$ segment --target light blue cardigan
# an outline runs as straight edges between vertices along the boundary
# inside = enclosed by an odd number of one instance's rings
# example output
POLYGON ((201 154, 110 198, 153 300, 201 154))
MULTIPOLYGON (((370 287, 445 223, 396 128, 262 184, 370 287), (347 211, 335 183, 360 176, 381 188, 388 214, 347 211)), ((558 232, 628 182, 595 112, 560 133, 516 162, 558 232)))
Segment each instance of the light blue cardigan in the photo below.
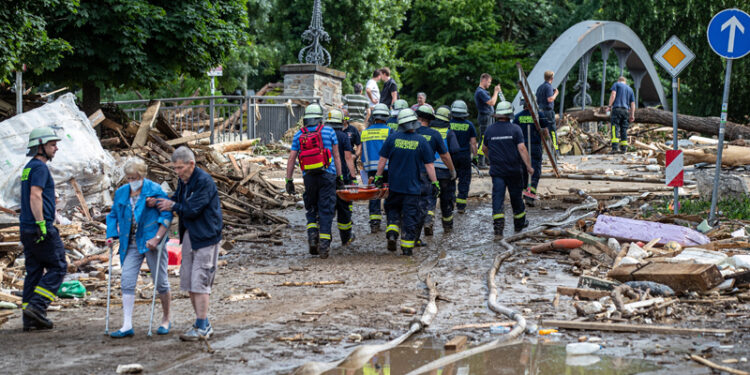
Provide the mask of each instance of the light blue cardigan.
MULTIPOLYGON (((135 209, 135 217, 137 226, 135 238, 138 250, 142 254, 147 252, 146 242, 156 235, 160 224, 169 227, 173 217, 172 213, 168 211, 161 212, 156 208, 150 208, 146 206, 146 198, 150 197, 170 199, 157 183, 145 178, 135 209)), ((111 211, 107 216, 107 238, 120 238, 120 262, 124 261, 128 249, 132 216, 130 198, 130 187, 128 183, 116 190, 111 211)))

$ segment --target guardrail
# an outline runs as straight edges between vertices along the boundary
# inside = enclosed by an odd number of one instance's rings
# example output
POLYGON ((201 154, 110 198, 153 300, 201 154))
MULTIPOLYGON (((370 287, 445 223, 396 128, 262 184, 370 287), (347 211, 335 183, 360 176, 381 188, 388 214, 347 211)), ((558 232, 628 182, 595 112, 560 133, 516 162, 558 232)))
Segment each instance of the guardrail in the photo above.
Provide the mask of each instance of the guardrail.
MULTIPOLYGON (((187 130, 198 133, 211 131, 210 143, 258 138, 265 144, 281 139, 286 131, 295 125, 304 111, 304 103, 320 103, 321 98, 316 97, 280 96, 211 96, 155 99, 162 102, 159 113, 163 115, 178 132, 187 130)), ((140 122, 150 100, 114 101, 132 120, 140 122)))

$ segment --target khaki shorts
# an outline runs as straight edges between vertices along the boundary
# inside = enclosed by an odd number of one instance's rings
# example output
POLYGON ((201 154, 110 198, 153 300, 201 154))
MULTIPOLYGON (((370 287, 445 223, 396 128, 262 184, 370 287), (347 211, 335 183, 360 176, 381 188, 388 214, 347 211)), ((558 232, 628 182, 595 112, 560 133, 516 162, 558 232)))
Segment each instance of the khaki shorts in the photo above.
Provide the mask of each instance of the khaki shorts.
POLYGON ((185 291, 204 294, 210 294, 217 267, 219 243, 198 249, 192 250, 190 241, 189 234, 186 230, 183 238, 182 245, 182 261, 180 271, 180 288, 185 291))
POLYGON ((348 123, 352 126, 353 126, 358 129, 360 133, 365 129, 365 125, 363 122, 355 121, 351 121, 348 123))

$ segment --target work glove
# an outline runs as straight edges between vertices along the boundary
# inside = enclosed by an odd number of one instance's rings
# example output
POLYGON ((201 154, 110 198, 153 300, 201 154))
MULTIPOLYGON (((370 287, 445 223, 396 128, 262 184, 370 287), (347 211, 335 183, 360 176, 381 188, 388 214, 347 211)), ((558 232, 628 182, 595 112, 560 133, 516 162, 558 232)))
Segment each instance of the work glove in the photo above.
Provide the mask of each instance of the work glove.
POLYGON ((382 188, 384 184, 383 180, 383 176, 380 176, 376 175, 373 180, 373 185, 378 188, 382 188))
POLYGON ((478 166, 478 156, 474 156, 472 159, 472 163, 474 166, 478 166))
POLYGON ((440 195, 440 190, 439 182, 437 181, 433 182, 432 183, 432 194, 434 198, 438 198, 440 195))
POLYGON ((343 175, 339 175, 336 179, 336 189, 340 189, 344 188, 345 185, 343 175))
POLYGON ((457 176, 457 173, 455 169, 451 169, 450 172, 450 180, 456 180, 457 176))
POLYGON ((40 221, 36 221, 37 229, 36 227, 35 239, 35 243, 40 243, 44 241, 45 241, 47 234, 46 221, 42 220, 40 221))
POLYGON ((286 181, 286 192, 291 195, 295 194, 295 187, 292 179, 287 178, 286 181))

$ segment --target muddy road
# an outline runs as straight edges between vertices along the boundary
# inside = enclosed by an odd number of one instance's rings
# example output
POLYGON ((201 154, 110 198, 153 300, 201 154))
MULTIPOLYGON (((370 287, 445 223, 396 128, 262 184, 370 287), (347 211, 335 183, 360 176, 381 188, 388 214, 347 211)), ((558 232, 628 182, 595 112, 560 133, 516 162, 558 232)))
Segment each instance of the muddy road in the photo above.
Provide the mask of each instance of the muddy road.
MULTIPOLYGON (((304 211, 291 208, 277 213, 288 217, 293 225, 284 233, 284 246, 238 244, 220 259, 228 261, 218 272, 209 316, 216 333, 210 343, 213 353, 202 343, 181 343, 177 336, 191 325, 194 318, 189 300, 178 289, 178 278, 170 274, 170 284, 177 297, 173 301, 172 334, 147 338, 149 304, 137 304, 134 316, 135 338, 114 340, 104 335, 105 308, 89 306, 66 308, 49 313, 57 328, 50 332, 21 333, 20 312, 0 329, 0 373, 47 374, 113 374, 118 364, 140 363, 149 374, 286 374, 307 361, 334 361, 342 358, 360 343, 382 343, 405 332, 414 316, 404 312, 412 307, 418 315, 426 301, 427 289, 420 279, 429 271, 439 285, 438 313, 431 326, 396 349, 376 356, 370 364, 378 373, 403 374, 443 355, 443 343, 456 335, 466 335, 471 346, 494 339, 488 328, 457 329, 453 326, 508 320, 493 314, 486 306, 486 273, 501 248, 493 241, 490 201, 481 198, 472 200, 466 214, 456 216, 454 232, 445 235, 438 224, 435 235, 427 238, 428 247, 416 249, 414 258, 386 251, 384 234, 368 234, 366 204, 355 204, 354 227, 357 238, 351 246, 341 247, 337 231, 329 260, 311 257, 306 250, 304 211), (227 301, 229 296, 246 293, 256 287, 270 294, 270 299, 227 301), (283 282, 328 281, 344 281, 338 285, 289 287, 280 286, 283 282)), ((647 335, 641 334, 567 331, 551 336, 525 336, 523 341, 459 363, 444 374, 602 374, 669 373, 704 374, 711 371, 684 358, 687 352, 713 356, 713 361, 750 356, 746 304, 730 310, 709 309, 711 315, 702 317, 688 316, 671 324, 692 327, 732 328, 737 331, 728 337, 647 335), (588 367, 566 363, 564 345, 584 336, 600 338, 604 348, 598 361, 588 367), (729 312, 741 318, 725 319, 729 312)), ((501 302, 522 312, 529 321, 576 318, 570 297, 562 297, 557 308, 553 306, 557 285, 576 286, 575 266, 565 255, 517 256, 504 263, 497 280, 501 302)), ((531 221, 548 221, 568 207, 562 204, 546 202, 549 207, 528 209, 531 221)), ((114 306, 111 326, 116 330, 121 324, 121 307, 114 306)), ((335 370, 331 374, 362 374, 364 370, 335 370)), ((92 297, 105 298, 106 290, 95 290, 92 297)), ((748 362, 738 362, 734 367, 750 370, 748 362)), ((508 236, 512 232, 510 221, 505 229, 508 236)))

